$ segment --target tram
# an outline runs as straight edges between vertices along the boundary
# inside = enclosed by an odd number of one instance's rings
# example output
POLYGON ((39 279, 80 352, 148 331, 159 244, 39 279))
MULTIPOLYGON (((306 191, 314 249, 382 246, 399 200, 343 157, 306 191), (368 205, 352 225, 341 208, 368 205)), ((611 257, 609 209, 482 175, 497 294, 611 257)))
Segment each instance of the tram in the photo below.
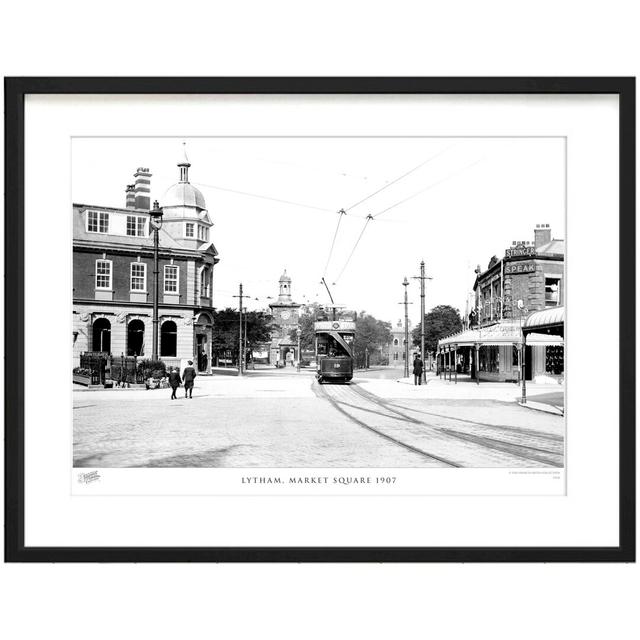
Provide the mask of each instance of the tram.
POLYGON ((353 312, 343 311, 341 306, 332 305, 317 314, 314 327, 315 331, 315 345, 317 368, 316 378, 320 384, 327 382, 349 382, 353 377, 353 346, 356 327, 355 316, 353 312))

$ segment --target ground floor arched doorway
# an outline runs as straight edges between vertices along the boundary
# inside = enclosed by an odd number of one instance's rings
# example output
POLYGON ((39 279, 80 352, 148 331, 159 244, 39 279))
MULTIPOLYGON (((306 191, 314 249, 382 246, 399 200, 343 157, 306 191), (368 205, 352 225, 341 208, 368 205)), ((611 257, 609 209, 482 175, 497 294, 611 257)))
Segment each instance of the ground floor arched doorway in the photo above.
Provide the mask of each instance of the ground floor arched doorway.
POLYGON ((177 326, 175 322, 171 320, 167 320, 162 323, 160 333, 160 356, 165 357, 176 357, 177 353, 177 326))
POLYGON ((127 329, 127 356, 141 356, 144 352, 144 340, 145 326, 143 321, 139 319, 134 319, 129 322, 127 329))
POLYGON ((213 325, 211 317, 206 313, 200 313, 195 324, 195 343, 196 353, 195 364, 198 372, 203 373, 208 373, 211 362, 212 327, 213 325))
POLYGON ((294 366, 296 358, 295 348, 286 346, 280 348, 280 357, 281 363, 287 366, 294 366))
POLYGON ((109 320, 105 318, 99 318, 94 321, 92 329, 92 350, 97 352, 110 353, 111 349, 111 324, 109 320))

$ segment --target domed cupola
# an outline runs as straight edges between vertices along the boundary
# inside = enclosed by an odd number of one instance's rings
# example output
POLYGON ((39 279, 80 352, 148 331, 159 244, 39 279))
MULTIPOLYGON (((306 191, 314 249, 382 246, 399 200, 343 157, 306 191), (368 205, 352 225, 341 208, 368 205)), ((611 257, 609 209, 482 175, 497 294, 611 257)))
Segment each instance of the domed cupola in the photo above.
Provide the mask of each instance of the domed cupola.
POLYGON ((183 159, 178 164, 180 178, 178 183, 170 187, 165 193, 162 203, 163 207, 195 207, 202 210, 206 210, 206 205, 205 200, 201 192, 195 187, 189 183, 188 171, 191 165, 188 160, 186 153, 186 147, 183 142, 183 159))
POLYGON ((191 165, 186 154, 186 149, 183 142, 183 157, 177 165, 179 170, 179 182, 167 189, 161 202, 164 213, 163 221, 168 232, 174 239, 184 246, 190 248, 200 248, 211 241, 210 234, 212 223, 207 210, 205 200, 201 192, 189 182, 189 169, 191 165))

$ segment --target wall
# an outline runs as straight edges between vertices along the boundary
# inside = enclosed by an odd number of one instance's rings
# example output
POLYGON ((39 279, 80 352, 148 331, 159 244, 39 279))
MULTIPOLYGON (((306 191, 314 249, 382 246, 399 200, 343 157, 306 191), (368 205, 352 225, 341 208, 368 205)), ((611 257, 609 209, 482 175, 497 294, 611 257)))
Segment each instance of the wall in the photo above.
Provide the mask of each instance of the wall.
MULTIPOLYGON (((112 282, 114 291, 113 296, 113 301, 130 301, 130 267, 131 263, 137 262, 137 252, 127 255, 75 249, 73 255, 73 269, 74 299, 95 299, 95 265, 97 260, 105 258, 112 261, 112 282)), ((192 260, 174 258, 174 265, 179 266, 179 304, 190 304, 188 293, 192 290, 188 285, 188 275, 191 271, 192 260)), ((142 255, 140 262, 146 264, 148 302, 152 303, 153 279, 153 259, 142 255)), ((164 266, 171 264, 171 259, 159 258, 160 293, 161 302, 164 288, 164 266)))
MULTIPOLYGON (((73 346, 73 366, 79 366, 79 357, 81 352, 93 350, 92 339, 92 318, 104 316, 111 323, 111 353, 115 356, 127 353, 127 326, 129 321, 135 318, 142 320, 145 326, 144 339, 144 353, 141 357, 150 358, 152 354, 152 335, 153 327, 151 311, 148 307, 139 307, 99 304, 74 304, 73 323, 73 331, 78 333, 73 346)), ((159 328, 165 320, 172 320, 176 323, 177 333, 177 358, 193 358, 193 326, 191 322, 192 316, 190 310, 171 308, 163 308, 159 314, 159 328)), ((157 346, 160 351, 160 338, 157 346)), ((210 345, 210 334, 208 342, 210 345)))

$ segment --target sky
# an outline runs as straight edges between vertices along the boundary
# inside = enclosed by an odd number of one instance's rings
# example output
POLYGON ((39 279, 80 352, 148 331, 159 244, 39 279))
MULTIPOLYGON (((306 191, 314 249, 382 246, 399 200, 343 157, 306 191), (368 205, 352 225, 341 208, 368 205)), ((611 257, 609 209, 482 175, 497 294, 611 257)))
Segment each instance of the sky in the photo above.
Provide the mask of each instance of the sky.
POLYGON ((553 238, 565 238, 565 151, 564 138, 424 138, 418 137, 314 138, 122 138, 74 138, 72 140, 72 200, 77 203, 124 207, 126 185, 134 182, 133 175, 137 167, 149 167, 151 174, 151 197, 162 205, 164 191, 177 182, 184 141, 190 164, 189 181, 202 191, 214 226, 210 236, 220 255, 214 274, 214 307, 237 306, 238 285, 242 281, 251 309, 264 308, 278 293, 278 280, 285 268, 291 277, 293 299, 299 303, 330 302, 321 280, 324 276, 336 303, 394 323, 403 316, 404 277, 409 278, 409 317, 414 325, 420 320, 419 273, 421 259, 427 264, 426 308, 448 303, 464 313, 465 303, 474 283, 476 264, 485 269, 493 255, 501 257, 514 240, 532 240, 535 224, 550 224, 553 238))

